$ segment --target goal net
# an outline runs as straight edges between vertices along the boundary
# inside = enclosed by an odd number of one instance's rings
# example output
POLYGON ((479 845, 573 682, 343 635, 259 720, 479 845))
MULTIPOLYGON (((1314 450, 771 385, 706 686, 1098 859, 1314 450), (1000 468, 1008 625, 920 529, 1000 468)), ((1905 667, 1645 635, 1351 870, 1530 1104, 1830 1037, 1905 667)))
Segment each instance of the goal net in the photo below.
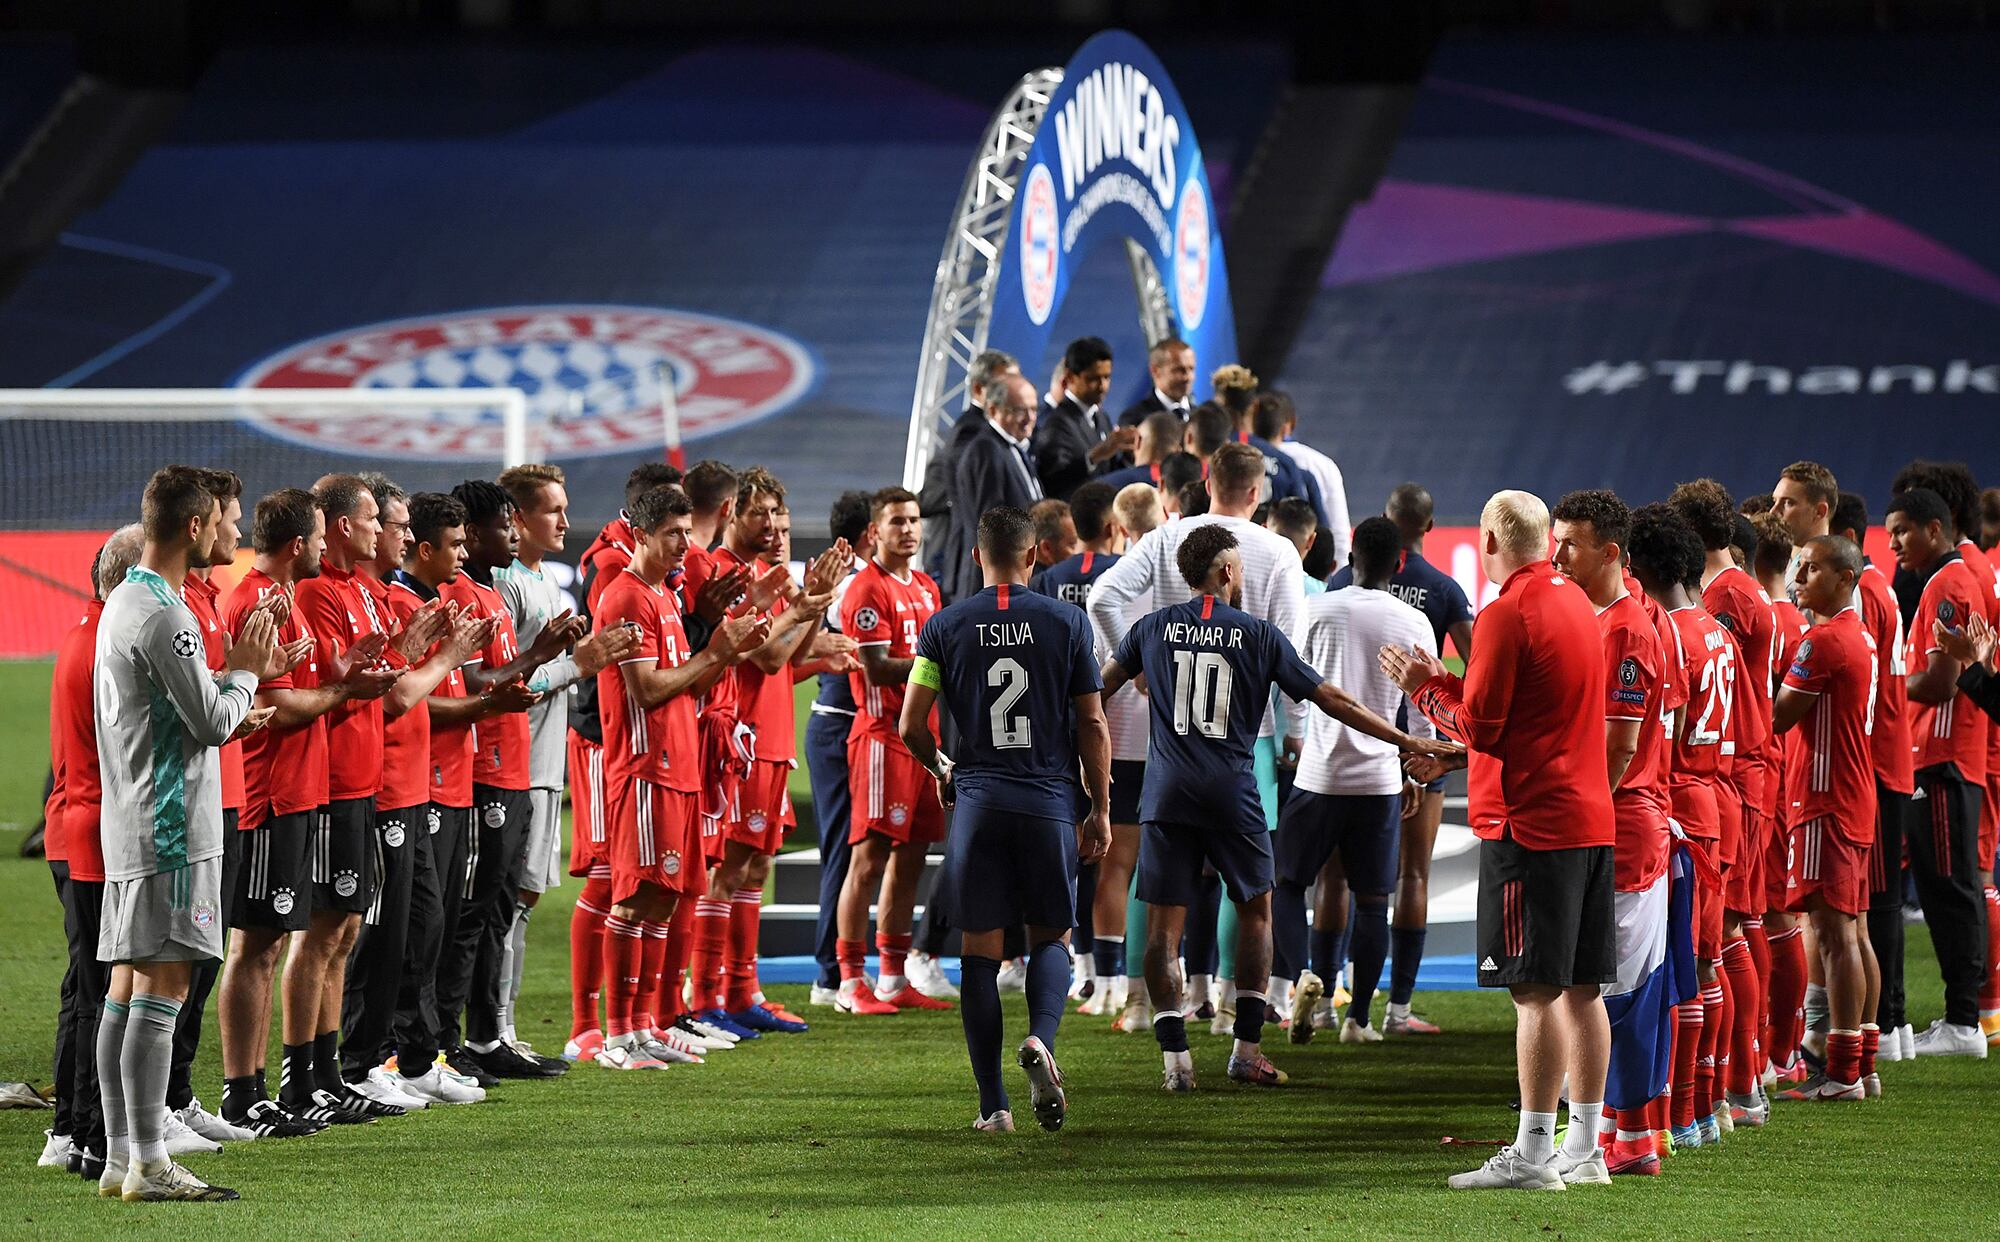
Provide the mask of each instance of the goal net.
POLYGON ((48 654, 89 597, 89 562, 106 533, 138 518, 145 481, 161 465, 181 463, 233 470, 244 480, 243 552, 247 558, 255 499, 279 487, 308 487, 328 473, 381 470, 408 491, 445 491, 467 478, 492 478, 507 465, 540 459, 539 430, 522 391, 496 389, 0 390, 0 599, 0 658, 48 654))

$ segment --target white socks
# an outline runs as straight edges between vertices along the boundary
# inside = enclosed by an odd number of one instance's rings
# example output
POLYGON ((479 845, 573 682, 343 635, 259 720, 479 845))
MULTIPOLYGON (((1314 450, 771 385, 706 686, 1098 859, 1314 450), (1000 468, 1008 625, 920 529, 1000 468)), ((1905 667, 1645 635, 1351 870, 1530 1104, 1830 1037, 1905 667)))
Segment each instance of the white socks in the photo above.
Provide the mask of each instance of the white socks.
POLYGON ((1602 1102, 1587 1102, 1571 1101, 1569 1109, 1569 1124, 1564 1138, 1563 1153, 1567 1156, 1579 1159, 1587 1157, 1595 1150, 1600 1129, 1604 1122, 1602 1102))
POLYGON ((1411 1008, 1409 1004, 1399 1004, 1391 1002, 1386 1005, 1386 1019, 1397 1021, 1407 1021, 1411 1014, 1411 1008))
POLYGON ((1532 1112, 1525 1109, 1521 1111, 1514 1148, 1525 1161, 1534 1164, 1547 1164, 1554 1155, 1554 1135, 1557 1114, 1553 1112, 1532 1112))

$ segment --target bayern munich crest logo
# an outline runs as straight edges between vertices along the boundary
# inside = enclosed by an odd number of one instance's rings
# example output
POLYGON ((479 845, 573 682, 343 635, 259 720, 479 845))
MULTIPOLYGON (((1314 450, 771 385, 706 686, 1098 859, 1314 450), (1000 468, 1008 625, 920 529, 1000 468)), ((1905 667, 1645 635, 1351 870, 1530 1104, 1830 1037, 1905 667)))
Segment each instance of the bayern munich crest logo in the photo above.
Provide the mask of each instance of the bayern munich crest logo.
POLYGON ((1188 331, 1198 328, 1204 318, 1210 283, 1211 229, 1207 198, 1198 177, 1190 177, 1183 187, 1176 215, 1174 277, 1181 323, 1188 331))
POLYGON ((1055 190, 1047 165, 1038 163, 1029 172, 1021 198, 1021 225, 1019 235, 1021 282, 1024 305, 1030 319, 1036 326, 1046 322, 1054 306, 1060 257, 1060 244, 1055 190))
MULTIPOLYGON (((469 311, 367 324, 290 346, 252 364, 235 382, 241 388, 521 390, 529 399, 529 442, 544 460, 660 450, 663 375, 671 376, 684 441, 740 427, 786 409, 812 386, 816 369, 802 344, 768 328, 712 315, 650 307, 555 303, 469 311)), ((272 435, 315 448, 428 461, 490 461, 502 456, 503 426, 498 411, 439 408, 415 417, 401 409, 375 417, 344 414, 336 419, 307 408, 252 408, 244 417, 272 435)))

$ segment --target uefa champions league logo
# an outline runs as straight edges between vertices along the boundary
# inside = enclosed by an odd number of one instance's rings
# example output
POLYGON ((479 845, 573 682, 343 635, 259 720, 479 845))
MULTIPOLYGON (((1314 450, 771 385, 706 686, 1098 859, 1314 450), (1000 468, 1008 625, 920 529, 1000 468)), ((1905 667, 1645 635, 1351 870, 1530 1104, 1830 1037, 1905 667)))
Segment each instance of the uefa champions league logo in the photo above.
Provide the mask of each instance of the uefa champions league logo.
MULTIPOLYGON (((560 304, 519 306, 372 323, 296 344, 254 363, 235 382, 241 388, 326 388, 335 400, 339 389, 519 389, 529 398, 530 438, 547 460, 658 450, 662 444, 662 376, 671 377, 684 440, 733 429, 782 410, 806 392, 815 377, 811 357, 798 341, 760 326, 705 314, 634 306, 560 304)), ((437 409, 417 418, 402 408, 375 416, 315 417, 311 410, 249 408, 244 417, 274 435, 312 447, 420 460, 490 461, 502 455, 503 428, 497 411, 437 409)))

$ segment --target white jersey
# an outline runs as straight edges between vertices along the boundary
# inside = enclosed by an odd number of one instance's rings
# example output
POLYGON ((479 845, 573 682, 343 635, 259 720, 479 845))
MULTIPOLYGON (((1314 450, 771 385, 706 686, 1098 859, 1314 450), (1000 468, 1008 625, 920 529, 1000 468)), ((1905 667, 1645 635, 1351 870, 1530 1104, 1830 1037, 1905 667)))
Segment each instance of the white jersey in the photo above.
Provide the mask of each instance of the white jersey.
MULTIPOLYGON (((1351 586, 1308 598, 1302 623, 1293 636, 1297 652, 1312 667, 1383 719, 1394 722, 1408 698, 1381 670, 1377 654, 1383 646, 1418 647, 1435 655, 1435 638, 1425 615, 1388 592, 1351 586)), ((1405 783, 1396 746, 1347 727, 1310 705, 1292 704, 1288 733, 1304 737, 1295 787, 1323 795, 1381 795, 1397 793, 1405 783)), ((1421 738, 1435 735, 1422 712, 1412 709, 1407 712, 1406 731, 1421 738)))
MULTIPOLYGON (((1288 540, 1245 519, 1211 513, 1167 522, 1139 539, 1093 586, 1087 610, 1096 636, 1110 650, 1114 651, 1135 619, 1147 613, 1131 611, 1149 591, 1152 611, 1194 598, 1175 561, 1179 548, 1188 533, 1204 525, 1222 524, 1237 537, 1243 568, 1242 611, 1269 622, 1288 635, 1294 634, 1304 599, 1303 572, 1297 548, 1288 540)), ((1258 735, 1267 738, 1275 734, 1273 715, 1267 710, 1258 735)))
MULTIPOLYGON (((528 688, 539 691, 560 687, 526 710, 530 728, 529 779, 530 787, 560 790, 566 785, 567 734, 572 685, 579 676, 573 656, 566 652, 539 667, 528 679, 528 688)), ((530 568, 517 559, 511 566, 493 570, 492 582, 515 626, 518 650, 527 650, 555 617, 575 606, 545 573, 530 568)))
POLYGON ((96 641, 93 671, 93 709, 102 789, 100 823, 106 881, 119 882, 172 872, 222 855, 223 841, 219 748, 253 708, 258 679, 247 671, 231 672, 219 680, 208 669, 199 621, 158 573, 136 566, 107 599, 96 641))
POLYGON ((1333 459, 1309 445, 1293 439, 1285 439, 1276 446, 1301 469, 1310 475, 1318 486, 1334 543, 1335 567, 1347 565, 1351 545, 1352 531, 1342 473, 1333 459))

